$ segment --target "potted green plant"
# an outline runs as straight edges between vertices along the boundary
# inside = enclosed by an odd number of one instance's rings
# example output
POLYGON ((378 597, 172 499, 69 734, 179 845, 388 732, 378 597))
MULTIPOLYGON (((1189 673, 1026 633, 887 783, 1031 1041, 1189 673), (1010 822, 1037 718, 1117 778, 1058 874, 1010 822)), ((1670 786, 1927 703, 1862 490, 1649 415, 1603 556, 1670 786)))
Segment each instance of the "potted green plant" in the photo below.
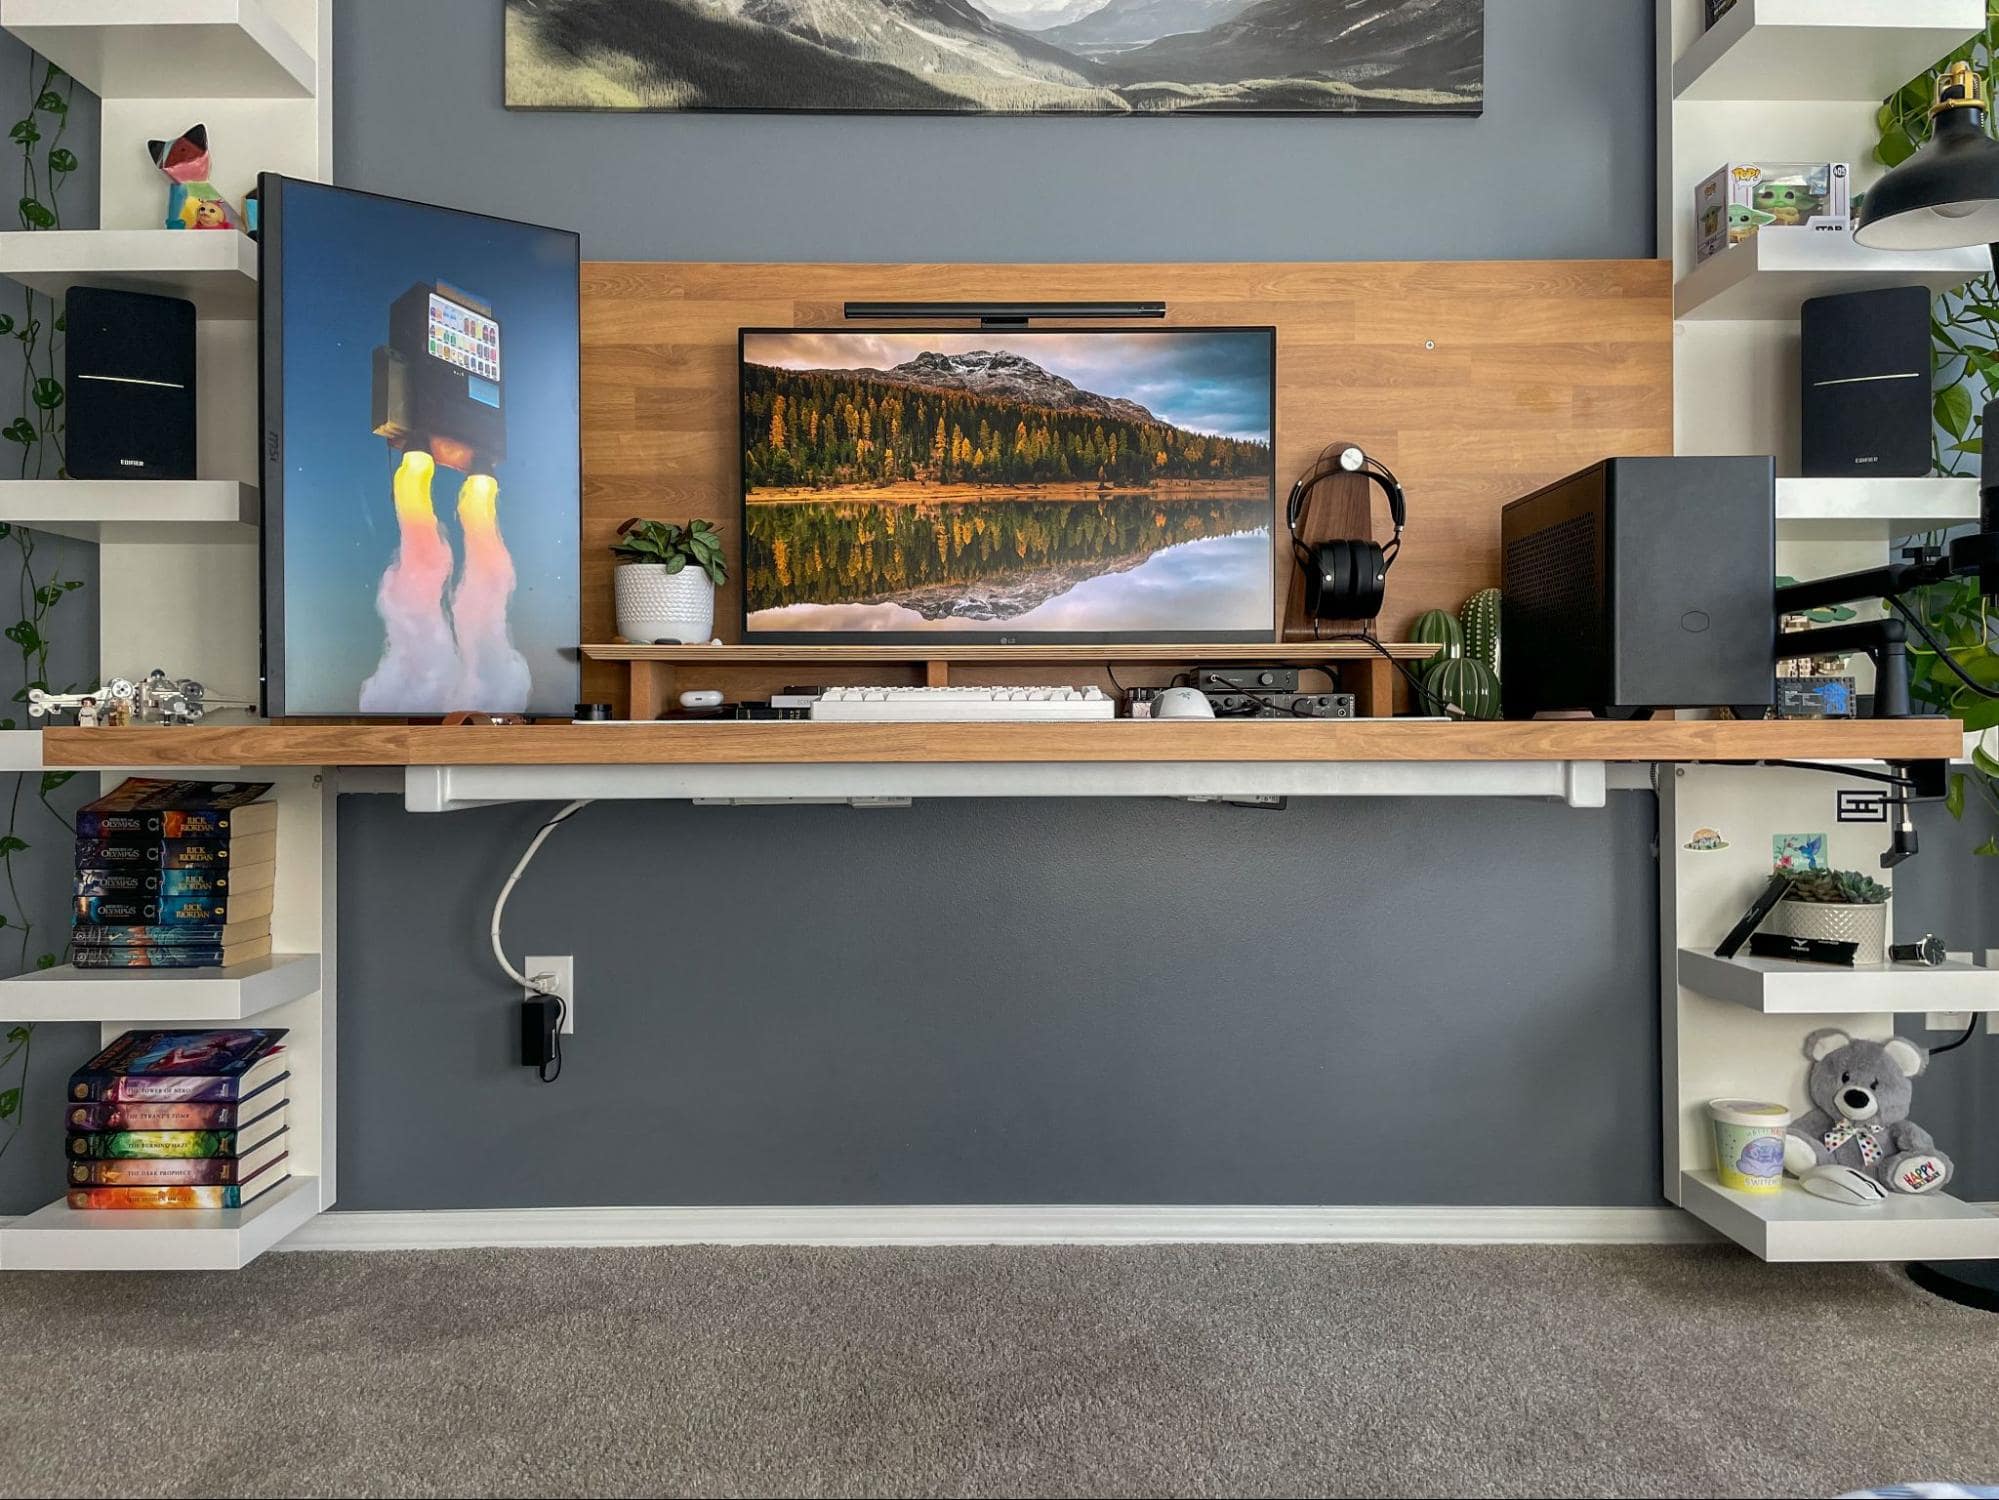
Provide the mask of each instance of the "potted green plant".
POLYGON ((1825 869, 1789 871, 1790 887, 1763 924, 1766 931, 1781 935, 1857 944, 1856 964, 1884 964, 1887 960, 1888 905, 1892 892, 1862 872, 1825 869))
POLYGON ((710 522, 697 519, 684 525, 634 517, 622 523, 611 549, 619 563, 614 572, 616 630, 625 640, 643 645, 662 641, 699 645, 713 638, 714 589, 726 581, 727 573, 718 532, 710 522))

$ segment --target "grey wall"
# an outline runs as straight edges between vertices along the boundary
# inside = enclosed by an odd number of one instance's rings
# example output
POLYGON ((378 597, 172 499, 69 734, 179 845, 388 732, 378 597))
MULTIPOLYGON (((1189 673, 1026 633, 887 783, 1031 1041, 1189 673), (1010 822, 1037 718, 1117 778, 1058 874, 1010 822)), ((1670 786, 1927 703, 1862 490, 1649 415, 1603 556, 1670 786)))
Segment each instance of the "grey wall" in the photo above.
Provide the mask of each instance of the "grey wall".
POLYGON ((1489 0, 1485 115, 1467 119, 1020 119, 508 113, 501 108, 502 37, 500 0, 340 0, 335 9, 335 147, 338 178, 355 186, 582 230, 585 256, 600 259, 979 261, 1650 257, 1653 247, 1652 5, 1646 0, 1489 0))
MULTIPOLYGON (((99 1029, 93 1025, 43 1024, 32 1032, 20 1133, 11 1137, 12 1121, 0 1123, 0 1213, 24 1211, 49 1201, 62 1188, 61 1101, 64 1078, 94 1051, 99 1029)), ((39 777, 0 776, 0 831, 4 831, 8 806, 22 809, 18 833, 34 846, 14 861, 14 888, 20 902, 3 904, 29 918, 28 962, 43 951, 63 952, 69 925, 72 853, 68 826, 38 806, 39 777)), ((57 645, 50 662, 51 681, 62 688, 91 680, 97 664, 95 547, 75 541, 37 533, 33 561, 36 578, 85 578, 87 587, 69 595, 48 620, 47 635, 57 645)), ((76 151, 82 165, 61 193, 63 227, 92 227, 96 221, 98 142, 95 100, 79 87, 72 103, 72 124, 64 143, 76 151)), ((30 100, 30 54, 10 34, 0 33, 0 120, 10 124, 23 115, 30 100)), ((0 341, 0 422, 22 410, 19 347, 11 337, 0 341)), ((15 621, 20 555, 14 537, 0 542, 0 629, 15 621)), ((0 716, 26 721, 19 704, 8 700, 24 683, 16 649, 0 641, 0 716)), ((95 778, 80 778, 52 792, 48 801, 65 816, 94 789, 95 778)), ((19 971, 23 948, 12 925, 0 929, 0 975, 19 971)), ((23 321, 20 288, 0 283, 0 309, 23 321)), ((0 473, 16 472, 19 450, 1 444, 0 473)), ((13 1067, 0 1077, 0 1090, 22 1082, 13 1067)))

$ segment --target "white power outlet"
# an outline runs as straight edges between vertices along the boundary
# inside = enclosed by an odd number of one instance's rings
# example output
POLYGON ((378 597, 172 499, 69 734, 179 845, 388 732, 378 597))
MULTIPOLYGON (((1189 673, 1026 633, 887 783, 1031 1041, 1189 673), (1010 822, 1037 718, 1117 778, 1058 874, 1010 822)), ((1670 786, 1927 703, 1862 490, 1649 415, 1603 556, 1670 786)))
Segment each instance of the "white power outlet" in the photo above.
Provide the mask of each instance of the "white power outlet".
MULTIPOLYGON (((559 1030, 565 1034, 574 1033, 576 1003, 573 956, 547 957, 527 956, 523 972, 532 978, 546 974, 554 976, 552 990, 563 1000, 563 1015, 559 1030)), ((531 997, 538 992, 530 988, 524 990, 524 997, 531 997)))

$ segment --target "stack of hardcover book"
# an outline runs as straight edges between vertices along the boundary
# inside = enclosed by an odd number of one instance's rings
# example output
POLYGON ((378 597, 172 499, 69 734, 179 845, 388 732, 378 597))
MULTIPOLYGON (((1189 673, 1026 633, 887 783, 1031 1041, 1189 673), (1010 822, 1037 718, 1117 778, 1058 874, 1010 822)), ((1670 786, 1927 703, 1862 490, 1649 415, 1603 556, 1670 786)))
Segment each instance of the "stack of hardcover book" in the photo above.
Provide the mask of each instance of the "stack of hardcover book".
POLYGON ((276 871, 277 803, 263 799, 270 783, 211 783, 132 778, 80 810, 77 823, 73 962, 80 968, 205 967, 237 964, 269 954, 276 871))
POLYGON ((188 1032, 138 1031, 124 1033, 71 1077, 67 1105, 68 1204, 75 1209, 208 1209, 245 1207, 289 1177, 289 1140, 286 1119, 288 1061, 281 1045, 284 1029, 238 1029, 188 1032))

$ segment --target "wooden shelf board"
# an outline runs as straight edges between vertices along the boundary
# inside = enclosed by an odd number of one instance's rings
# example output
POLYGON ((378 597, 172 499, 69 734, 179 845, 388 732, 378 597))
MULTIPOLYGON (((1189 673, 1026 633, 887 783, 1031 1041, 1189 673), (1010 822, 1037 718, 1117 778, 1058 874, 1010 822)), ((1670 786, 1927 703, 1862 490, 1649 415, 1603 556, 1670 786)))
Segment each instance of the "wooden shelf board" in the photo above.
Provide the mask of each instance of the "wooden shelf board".
POLYGON ((63 1197, 33 1213, 0 1226, 0 1270, 234 1270, 242 1267, 319 1213, 319 1181, 312 1176, 294 1176, 244 1208, 231 1210, 71 1210, 63 1197))
POLYGON ((1908 964, 1840 968, 1739 955, 1731 960, 1717 957, 1711 952, 1683 947, 1679 951, 1679 980, 1685 988, 1768 1014, 1807 1015, 1905 1013, 1919 1011, 1999 1011, 1999 972, 1953 961, 1931 969, 1908 964))
POLYGON ((0 981, 0 1021, 213 1022, 241 1020, 307 995, 321 987, 321 963, 318 954, 278 954, 229 968, 97 970, 64 965, 0 981))
POLYGON ((265 0, 23 0, 0 0, 0 27, 67 72, 98 97, 108 99, 188 98, 307 98, 315 91, 313 54, 275 19, 265 0))
POLYGON ((1674 95, 1679 100, 1861 100, 1875 104, 1962 44, 1985 25, 1983 0, 1738 0, 1735 6, 1689 45, 1672 69, 1674 95))
MULTIPOLYGON (((980 663, 1201 663, 1299 665, 1322 662, 1380 659, 1380 652, 1360 640, 1288 643, 1147 645, 903 646, 841 645, 837 646, 785 645, 664 646, 623 643, 583 645, 581 649, 586 658, 602 661, 649 662, 727 667, 767 664, 827 665, 838 664, 949 662, 980 663)), ((1388 653, 1397 660, 1427 660, 1440 648, 1432 643, 1383 643, 1388 653)))
POLYGON ((61 479, 53 480, 0 480, 0 521, 86 541, 251 542, 257 538, 260 518, 259 490, 255 485, 227 480, 125 480, 95 481, 61 479))
POLYGON ((1871 250, 1856 244, 1848 234, 1797 230, 1763 233, 1712 257, 1678 281, 1674 295, 1676 319, 1796 320, 1803 302, 1817 296, 1920 284, 1934 291, 1948 290, 1990 273, 1992 263, 1986 247, 1918 252, 1871 250))
POLYGON ((231 727, 51 728, 43 731, 43 757, 49 767, 356 765, 512 765, 913 763, 1409 761, 1618 761, 1950 759, 1962 753, 1962 731, 1954 720, 1852 721, 1550 721, 1440 723, 1381 719, 1336 721, 1112 721, 1070 724, 896 724, 709 721, 492 727, 272 724, 231 727))
POLYGON ((12 231, 0 234, 0 274, 59 300, 73 285, 82 284, 174 296, 194 301, 198 319, 250 320, 258 316, 258 245, 240 232, 159 229, 12 231))
POLYGON ((1767 1261, 1895 1261, 1917 1259, 1999 1258, 1999 1216, 1946 1194, 1891 1195, 1885 1203, 1867 1207, 1846 1207, 1815 1197, 1788 1178, 1779 1193, 1764 1195, 1742 1193, 1722 1187, 1711 1170, 1682 1172, 1681 1207, 1767 1261))

